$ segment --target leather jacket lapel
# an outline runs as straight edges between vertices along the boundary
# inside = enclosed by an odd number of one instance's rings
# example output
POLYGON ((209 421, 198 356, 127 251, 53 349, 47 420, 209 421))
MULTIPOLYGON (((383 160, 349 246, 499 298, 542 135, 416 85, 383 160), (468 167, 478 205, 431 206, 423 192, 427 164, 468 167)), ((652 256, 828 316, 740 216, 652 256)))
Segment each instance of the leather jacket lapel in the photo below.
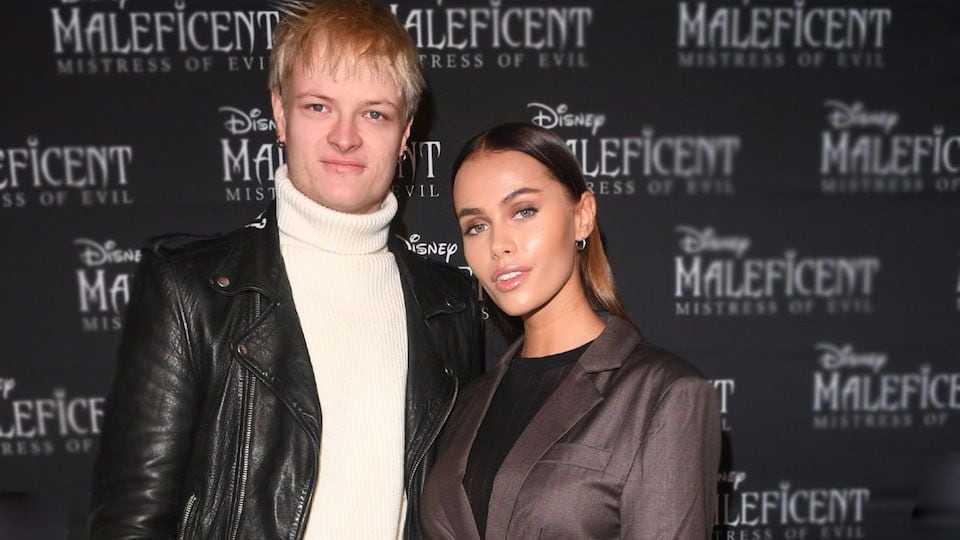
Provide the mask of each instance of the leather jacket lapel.
MULTIPOLYGON (((409 492, 416 474, 452 408, 458 388, 458 379, 449 362, 444 357, 445 350, 430 320, 438 315, 461 312, 466 308, 464 303, 438 287, 436 283, 422 283, 418 273, 410 267, 425 262, 413 260, 415 256, 408 251, 398 239, 391 238, 387 246, 394 255, 400 275, 406 315, 408 362, 406 390, 405 439, 405 468, 406 488, 409 492)), ((408 493, 408 497, 416 497, 416 493, 408 493)))
POLYGON ((236 234, 247 236, 243 242, 234 242, 234 247, 213 272, 210 279, 212 286, 225 296, 240 296, 244 293, 253 294, 252 309, 243 310, 245 323, 230 344, 236 357, 276 394, 319 446, 321 411, 312 367, 279 246, 275 204, 272 204, 261 216, 236 234))

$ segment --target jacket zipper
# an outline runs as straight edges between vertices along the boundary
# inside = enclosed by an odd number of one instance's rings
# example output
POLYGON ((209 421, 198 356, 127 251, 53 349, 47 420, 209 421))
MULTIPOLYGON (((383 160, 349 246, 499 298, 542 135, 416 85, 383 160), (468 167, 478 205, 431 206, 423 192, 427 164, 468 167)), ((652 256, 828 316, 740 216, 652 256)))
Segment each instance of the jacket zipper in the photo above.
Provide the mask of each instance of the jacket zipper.
POLYGON ((236 539, 239 531, 239 525, 244 505, 245 491, 249 468, 249 458, 252 430, 252 421, 254 401, 254 381, 252 377, 245 383, 247 384, 245 400, 244 423, 242 438, 241 453, 241 462, 239 486, 233 529, 230 535, 230 539, 236 539))
POLYGON ((179 540, 183 540, 186 538, 187 530, 192 511, 197 500, 197 495, 193 492, 189 497, 185 506, 182 518, 180 531, 176 538, 179 540))
MULTIPOLYGON (((243 428, 241 446, 239 487, 234 520, 230 537, 233 540, 237 538, 239 531, 239 525, 244 505, 245 491, 249 468, 249 457, 252 434, 252 421, 254 402, 255 378, 244 376, 244 368, 240 366, 241 382, 244 394, 243 428)), ((260 312, 260 293, 254 293, 254 320, 258 319, 260 312)))
POLYGON ((430 438, 428 443, 416 460, 412 469, 410 478, 408 480, 407 487, 408 505, 410 500, 414 500, 412 490, 414 480, 417 475, 417 471, 428 453, 430 448, 434 443, 440 432, 445 424, 455 405, 458 394, 459 383, 459 379, 454 376, 454 392, 450 403, 443 417, 436 427, 430 438))

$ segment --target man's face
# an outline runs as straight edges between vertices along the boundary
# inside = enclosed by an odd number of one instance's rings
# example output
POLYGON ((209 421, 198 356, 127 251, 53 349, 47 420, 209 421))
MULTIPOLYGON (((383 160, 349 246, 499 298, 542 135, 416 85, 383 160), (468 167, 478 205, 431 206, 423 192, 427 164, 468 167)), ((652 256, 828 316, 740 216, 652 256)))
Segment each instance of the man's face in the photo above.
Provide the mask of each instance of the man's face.
POLYGON ((286 83, 285 100, 275 93, 272 97, 273 110, 279 136, 285 143, 289 177, 296 188, 313 200, 329 208, 342 212, 360 214, 377 210, 389 191, 396 169, 396 164, 409 134, 410 124, 401 117, 399 89, 390 77, 375 78, 365 67, 350 76, 331 74, 319 69, 308 70, 297 65, 286 83))

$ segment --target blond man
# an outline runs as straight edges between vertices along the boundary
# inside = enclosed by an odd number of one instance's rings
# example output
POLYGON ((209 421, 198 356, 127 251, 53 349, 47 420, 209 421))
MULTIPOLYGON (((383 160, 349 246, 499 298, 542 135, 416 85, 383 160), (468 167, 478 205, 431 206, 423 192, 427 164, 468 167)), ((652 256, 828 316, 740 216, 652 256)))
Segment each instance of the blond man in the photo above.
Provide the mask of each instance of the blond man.
POLYGON ((424 84, 414 44, 393 15, 369 1, 284 2, 271 56, 270 87, 278 144, 285 148, 286 164, 276 172, 276 202, 248 226, 227 235, 185 244, 171 237, 145 249, 126 323, 95 473, 89 532, 93 538, 177 537, 186 538, 419 538, 418 498, 436 439, 463 384, 481 370, 479 319, 468 281, 456 271, 411 254, 388 233, 398 205, 390 188, 424 84))

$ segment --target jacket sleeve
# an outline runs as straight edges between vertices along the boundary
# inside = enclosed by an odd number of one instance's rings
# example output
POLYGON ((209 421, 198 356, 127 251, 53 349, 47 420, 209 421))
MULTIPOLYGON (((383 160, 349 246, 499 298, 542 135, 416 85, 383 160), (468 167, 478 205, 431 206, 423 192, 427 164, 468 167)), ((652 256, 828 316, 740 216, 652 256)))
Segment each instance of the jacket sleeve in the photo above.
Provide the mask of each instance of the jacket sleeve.
POLYGON ((176 532, 180 511, 185 499, 182 487, 185 469, 190 452, 198 398, 197 377, 191 361, 190 342, 185 324, 189 313, 178 292, 178 283, 170 277, 171 266, 146 250, 135 279, 135 291, 127 311, 117 368, 108 397, 99 453, 95 463, 88 535, 93 539, 110 538, 172 537, 176 532))
POLYGON ((678 539, 682 540, 709 539, 714 525, 717 479, 721 447, 719 399, 713 387, 702 378, 680 378, 671 384, 658 405, 627 477, 621 500, 621 537, 633 539, 678 539))

